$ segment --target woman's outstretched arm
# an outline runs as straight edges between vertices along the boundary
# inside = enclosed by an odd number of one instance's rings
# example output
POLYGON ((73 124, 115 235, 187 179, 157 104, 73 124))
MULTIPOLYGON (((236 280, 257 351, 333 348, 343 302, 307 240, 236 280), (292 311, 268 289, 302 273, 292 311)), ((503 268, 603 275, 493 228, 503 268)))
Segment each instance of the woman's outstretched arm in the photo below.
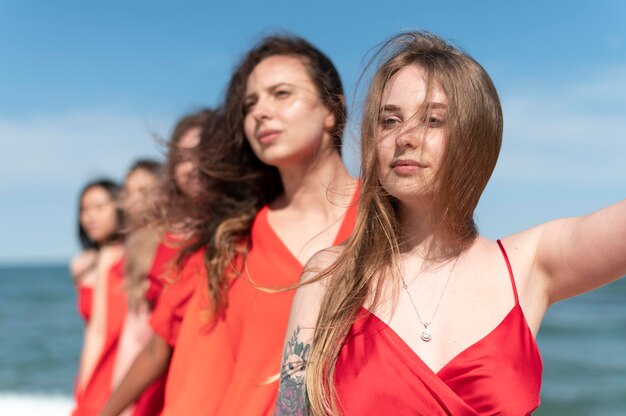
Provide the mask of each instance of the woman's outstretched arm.
POLYGON ((610 206, 585 216, 561 219, 547 223, 511 237, 512 248, 521 252, 531 265, 529 269, 533 280, 542 286, 548 305, 597 288, 618 279, 626 274, 626 199, 610 206))

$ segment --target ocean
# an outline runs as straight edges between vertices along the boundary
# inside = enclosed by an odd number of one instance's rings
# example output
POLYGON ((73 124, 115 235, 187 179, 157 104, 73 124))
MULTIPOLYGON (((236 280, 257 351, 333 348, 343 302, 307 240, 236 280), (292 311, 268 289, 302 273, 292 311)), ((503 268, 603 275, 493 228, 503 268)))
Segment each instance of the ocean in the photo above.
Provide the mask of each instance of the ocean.
MULTIPOLYGON (((0 416, 67 415, 71 412, 73 384, 82 340, 82 323, 77 314, 75 293, 66 265, 0 266, 0 416)), ((546 316, 537 340, 543 357, 544 371, 541 407, 533 414, 540 416, 557 415, 580 416, 594 415, 619 416, 626 415, 626 278, 591 293, 568 300, 553 306, 546 316)))

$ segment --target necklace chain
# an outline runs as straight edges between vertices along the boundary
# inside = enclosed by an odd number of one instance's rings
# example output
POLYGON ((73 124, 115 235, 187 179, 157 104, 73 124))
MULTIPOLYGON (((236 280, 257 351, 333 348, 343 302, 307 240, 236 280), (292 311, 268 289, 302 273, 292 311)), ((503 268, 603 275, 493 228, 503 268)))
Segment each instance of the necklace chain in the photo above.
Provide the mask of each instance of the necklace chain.
POLYGON ((408 289, 404 276, 400 275, 402 282, 402 286, 408 297, 417 316, 419 321, 424 327, 419 337, 425 342, 431 341, 432 337, 432 333, 428 328, 431 324, 435 317, 445 294, 452 275, 458 261, 458 257, 457 257, 448 275, 446 282, 439 299, 436 305, 430 320, 427 322, 423 321, 416 306, 412 297, 408 289))

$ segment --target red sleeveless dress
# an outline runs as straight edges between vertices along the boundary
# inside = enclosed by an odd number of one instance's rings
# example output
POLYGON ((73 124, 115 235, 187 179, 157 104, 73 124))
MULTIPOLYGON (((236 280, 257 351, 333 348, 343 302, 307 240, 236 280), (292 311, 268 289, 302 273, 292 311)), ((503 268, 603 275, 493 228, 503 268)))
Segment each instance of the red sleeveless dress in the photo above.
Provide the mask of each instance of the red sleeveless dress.
MULTIPOLYGON (((123 259, 111 267, 107 280, 107 309, 105 338, 101 354, 91 376, 86 382, 82 390, 75 389, 76 407, 73 412, 72 416, 94 416, 98 414, 111 394, 111 378, 116 355, 118 342, 126 312, 127 301, 123 286, 123 259)), ((87 289, 79 290, 79 307, 82 315, 89 318, 91 311, 91 292, 87 289)))
POLYGON ((542 369, 542 364, 539 352, 520 305, 511 267, 502 243, 498 242, 508 268, 516 304, 494 330, 456 356, 435 374, 390 327, 373 314, 362 308, 345 341, 336 363, 335 380, 339 403, 344 415, 378 415, 383 413, 397 415, 528 415, 539 406, 542 369))

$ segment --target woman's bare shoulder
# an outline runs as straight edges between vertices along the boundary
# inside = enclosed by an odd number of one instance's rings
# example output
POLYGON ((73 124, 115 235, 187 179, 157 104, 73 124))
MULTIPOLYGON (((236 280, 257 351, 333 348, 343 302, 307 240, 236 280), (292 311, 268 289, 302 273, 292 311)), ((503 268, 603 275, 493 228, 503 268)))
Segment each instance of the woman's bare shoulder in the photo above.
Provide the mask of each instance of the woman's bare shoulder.
POLYGON ((83 277, 91 270, 95 267, 96 262, 97 258, 97 252, 94 250, 87 250, 80 253, 74 257, 70 263, 70 272, 75 284, 78 284, 83 277))

